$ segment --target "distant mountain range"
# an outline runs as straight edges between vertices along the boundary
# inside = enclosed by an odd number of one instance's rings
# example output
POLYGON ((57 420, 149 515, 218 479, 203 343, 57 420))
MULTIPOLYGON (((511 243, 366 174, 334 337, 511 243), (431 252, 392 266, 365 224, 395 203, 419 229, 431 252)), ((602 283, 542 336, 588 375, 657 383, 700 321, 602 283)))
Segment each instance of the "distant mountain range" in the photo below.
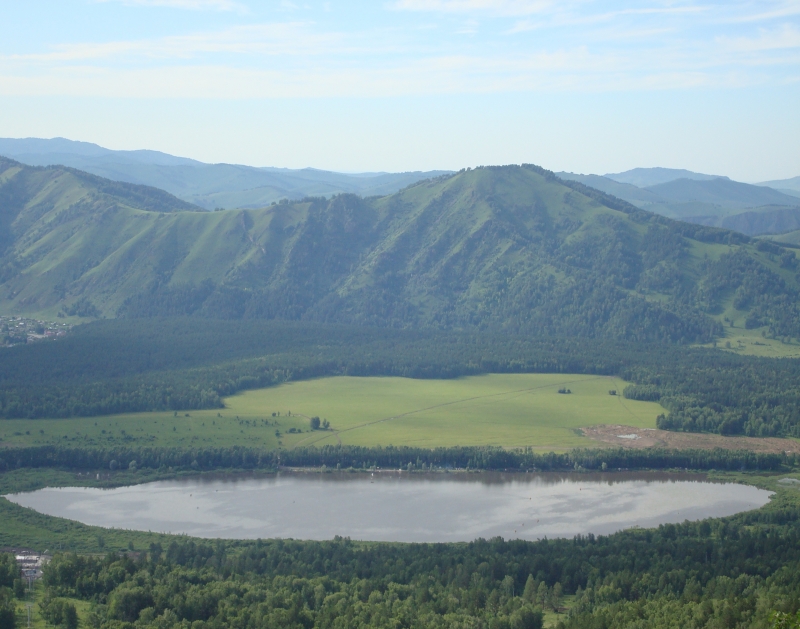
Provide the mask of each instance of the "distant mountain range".
POLYGON ((2 158, 0 168, 0 313, 45 317, 149 317, 178 315, 230 319, 246 318, 293 319, 384 326, 506 331, 533 335, 620 338, 684 343, 713 340, 728 320, 783 337, 800 338, 800 289, 796 251, 729 231, 676 221, 638 209, 629 203, 532 165, 478 168, 423 181, 389 196, 365 198, 350 194, 280 203, 264 208, 205 212, 161 190, 107 180, 65 167, 31 167, 2 158))
POLYGON ((707 175, 684 170, 660 168, 638 168, 624 173, 601 175, 586 175, 562 172, 557 174, 562 178, 577 181, 622 199, 640 208, 669 217, 700 224, 736 230, 749 235, 776 234, 800 228, 800 178, 770 182, 754 185, 734 181, 726 177, 707 175), (796 184, 798 191, 791 189, 796 184))
POLYGON ((296 200, 309 196, 327 196, 347 192, 368 196, 390 194, 420 180, 438 176, 449 171, 344 174, 308 168, 297 170, 277 168, 257 168, 248 166, 227 164, 208 164, 151 150, 119 151, 107 149, 91 143, 73 141, 61 138, 49 139, 28 138, 24 139, 0 139, 0 154, 25 164, 35 166, 64 165, 113 180, 158 187, 188 202, 208 210, 219 208, 254 208, 267 206, 282 199, 296 200))

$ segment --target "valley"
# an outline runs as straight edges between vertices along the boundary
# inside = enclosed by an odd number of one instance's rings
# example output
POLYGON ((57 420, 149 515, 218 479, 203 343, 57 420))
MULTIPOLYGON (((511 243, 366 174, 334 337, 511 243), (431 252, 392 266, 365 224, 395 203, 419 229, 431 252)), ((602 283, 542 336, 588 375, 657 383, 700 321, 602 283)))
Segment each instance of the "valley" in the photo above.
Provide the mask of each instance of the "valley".
MULTIPOLYGON (((732 205, 723 218, 682 223, 621 200, 635 186, 617 180, 614 196, 532 165, 476 168, 429 178, 387 195, 366 198, 349 194, 288 199, 257 208, 208 211, 155 188, 105 179, 66 167, 32 167, 0 159, 0 316, 8 328, 0 360, 0 487, 33 510, 0 498, 0 543, 100 554, 114 548, 106 562, 130 556, 178 572, 182 555, 195 567, 210 557, 227 572, 236 560, 264 549, 263 541, 216 539, 209 553, 203 541, 149 530, 242 538, 279 537, 334 538, 363 552, 385 552, 394 541, 469 541, 476 535, 502 535, 491 542, 540 550, 568 529, 623 545, 689 518, 751 530, 753 518, 785 518, 795 505, 800 429, 796 384, 800 365, 800 266, 789 236, 786 244, 716 227, 744 216, 732 205), (496 504, 494 525, 453 527, 471 498, 484 518, 496 504), (530 494, 522 512, 509 489, 523 483, 530 494), (537 524, 548 510, 557 524, 537 524), (513 522, 537 517, 535 527, 513 522), (249 489, 234 500, 233 486, 249 489), (300 474, 295 486, 285 470, 300 474)), ((566 568, 555 578, 537 569, 518 578, 528 594, 506 598, 510 617, 553 626, 588 609, 580 575, 566 568)), ((97 610, 67 580, 58 599, 52 576, 36 597, 35 614, 53 624, 73 604, 77 623, 96 623, 97 610)), ((709 205, 677 197, 688 186, 660 180, 633 196, 673 194, 684 209, 709 205)), ((711 176, 694 182, 722 192, 732 186, 711 176)), ((325 552, 327 542, 304 541, 303 553, 325 552)), ((134 615, 110 614, 147 624, 147 607, 134 615)), ((85 561, 86 555, 57 554, 55 561, 85 561)), ((691 539, 707 544, 709 538, 701 523, 691 539)), ((644 169, 630 180, 671 174, 644 169)), ((110 597, 126 597, 127 576, 110 597)), ((275 554, 284 567, 289 556, 283 545, 275 554)), ((719 552, 731 552, 732 543, 720 537, 719 552)))
POLYGON ((128 414, 69 419, 5 420, 0 425, 0 447, 8 448, 47 445, 78 447, 218 447, 245 446, 272 449, 330 445, 445 447, 474 446, 526 447, 546 451, 593 446, 591 441, 580 436, 578 429, 591 425, 623 422, 645 428, 655 428, 657 415, 666 411, 657 403, 626 400, 621 396, 626 383, 618 378, 563 374, 495 374, 448 380, 416 380, 405 378, 369 378, 335 377, 294 382, 267 389, 249 391, 224 399, 222 409, 128 414), (330 430, 310 430, 309 421, 312 416, 330 421, 330 430), (571 394, 559 394, 557 390, 569 387, 571 394))

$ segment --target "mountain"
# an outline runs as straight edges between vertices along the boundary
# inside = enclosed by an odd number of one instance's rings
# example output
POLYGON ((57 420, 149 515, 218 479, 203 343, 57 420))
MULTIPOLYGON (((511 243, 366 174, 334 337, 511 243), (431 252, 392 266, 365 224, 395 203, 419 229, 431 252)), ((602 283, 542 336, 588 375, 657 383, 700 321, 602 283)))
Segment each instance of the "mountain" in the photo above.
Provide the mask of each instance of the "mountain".
POLYGON ((796 198, 786 195, 767 187, 752 185, 734 181, 727 178, 717 178, 709 180, 678 179, 662 184, 648 186, 646 190, 669 202, 676 203, 704 203, 716 205, 728 209, 741 209, 768 205, 785 206, 793 206, 800 205, 796 198))
MULTIPOLYGON (((756 186, 733 181, 727 178, 712 178, 703 174, 704 179, 681 178, 643 188, 627 183, 621 183, 606 176, 557 173, 562 178, 577 181, 622 199, 640 208, 668 217, 700 224, 735 230, 750 235, 774 233, 795 229, 797 217, 800 213, 800 192, 788 194, 760 185, 756 186)), ((657 170, 665 176, 690 172, 668 169, 636 169, 641 170, 657 170)))
POLYGON ((800 207, 766 206, 752 209, 736 214, 706 217, 692 217, 688 220, 695 223, 734 230, 749 235, 780 234, 794 230, 800 229, 800 207))
POLYGON ((654 168, 637 168, 620 173, 605 174, 606 178, 622 183, 629 184, 642 188, 669 182, 679 179, 702 180, 726 179, 728 178, 715 175, 708 175, 694 172, 682 169, 675 169, 656 167, 654 168))
POLYGON ((604 176, 590 174, 586 175, 564 172, 557 172, 556 175, 565 180, 577 181, 585 185, 622 199, 640 207, 646 207, 650 205, 663 202, 664 200, 654 193, 631 184, 619 182, 604 176))
POLYGON ((800 194, 800 176, 789 179, 768 181, 757 184, 760 186, 767 186, 788 194, 790 190, 795 194, 800 194))
POLYGON ((0 155, 4 155, 26 164, 35 166, 66 165, 109 179, 161 188, 182 199, 209 210, 217 208, 263 207, 284 198, 297 200, 307 196, 328 196, 344 192, 350 192, 365 196, 390 194, 417 181, 440 175, 447 171, 344 174, 308 168, 299 170, 275 168, 256 168, 248 166, 225 164, 206 164, 198 161, 149 150, 115 151, 90 143, 73 141, 61 138, 49 139, 28 138, 24 139, 0 139, 0 155))
POLYGON ((151 208, 144 189, 128 185, 129 195, 104 193, 103 186, 125 186, 63 168, 34 169, 6 160, 0 163, 0 204, 7 237, 0 260, 0 313, 48 316, 139 317, 185 315, 219 318, 281 318, 387 326, 501 330, 538 335, 565 335, 683 342, 708 340, 720 333, 723 318, 780 335, 799 336, 797 260, 793 251, 730 232, 666 219, 534 166, 485 167, 425 181, 389 196, 367 199, 349 194, 282 203, 262 209, 210 212, 174 211, 181 202, 162 192, 151 208))

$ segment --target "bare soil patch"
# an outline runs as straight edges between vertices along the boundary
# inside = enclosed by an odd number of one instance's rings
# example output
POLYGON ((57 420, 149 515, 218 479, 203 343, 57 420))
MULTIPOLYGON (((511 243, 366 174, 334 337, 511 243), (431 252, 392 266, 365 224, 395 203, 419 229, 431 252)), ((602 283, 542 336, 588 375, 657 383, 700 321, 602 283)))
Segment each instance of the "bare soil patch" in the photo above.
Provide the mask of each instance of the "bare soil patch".
POLYGON ((775 438, 732 437, 710 434, 682 433, 653 429, 639 428, 623 425, 598 425, 581 429, 585 437, 608 444, 630 448, 642 448, 659 447, 675 449, 711 449, 720 448, 732 450, 747 450, 758 452, 781 453, 800 453, 800 441, 791 439, 775 438))

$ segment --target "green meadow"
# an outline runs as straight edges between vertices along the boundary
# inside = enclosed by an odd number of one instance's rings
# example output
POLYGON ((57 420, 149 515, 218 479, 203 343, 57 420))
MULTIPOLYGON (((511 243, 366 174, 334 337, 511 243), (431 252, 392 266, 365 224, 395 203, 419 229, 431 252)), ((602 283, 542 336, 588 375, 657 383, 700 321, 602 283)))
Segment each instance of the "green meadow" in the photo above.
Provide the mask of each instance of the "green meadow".
POLYGON ((0 444, 6 447, 49 444, 81 446, 145 446, 204 447, 242 445, 289 449, 300 446, 344 444, 371 446, 404 445, 421 447, 489 445, 549 450, 598 445, 581 435, 577 428, 599 424, 620 424, 654 428, 657 415, 665 411, 659 404, 626 400, 620 395, 627 383, 615 377, 561 374, 493 374, 447 380, 422 380, 394 377, 334 377, 294 382, 270 388, 244 392, 226 399, 224 409, 182 412, 139 413, 90 418, 23 420, 4 420, 0 425, 0 444), (330 430, 310 430, 310 417, 318 417, 329 422, 330 430), (569 389, 571 394, 560 394, 558 389, 569 389))

